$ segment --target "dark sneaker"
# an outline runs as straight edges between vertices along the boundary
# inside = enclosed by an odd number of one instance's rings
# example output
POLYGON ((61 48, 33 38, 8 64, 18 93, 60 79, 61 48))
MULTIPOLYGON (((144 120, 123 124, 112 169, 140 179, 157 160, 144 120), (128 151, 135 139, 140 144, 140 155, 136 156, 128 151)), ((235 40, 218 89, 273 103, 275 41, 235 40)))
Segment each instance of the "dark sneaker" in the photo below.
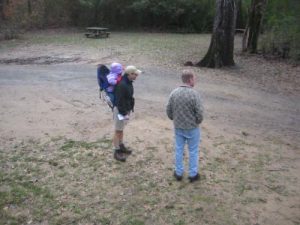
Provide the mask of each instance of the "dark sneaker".
POLYGON ((194 176, 193 177, 189 177, 189 179, 191 183, 196 181, 200 179, 200 177, 198 173, 194 176))
POLYGON ((177 175, 175 171, 174 172, 174 177, 175 177, 177 181, 181 181, 183 177, 184 176, 181 176, 177 175))
POLYGON ((128 149, 123 145, 125 144, 120 144, 120 150, 122 153, 130 155, 132 152, 132 151, 128 149))
POLYGON ((116 150, 114 153, 114 158, 119 161, 124 162, 126 161, 126 157, 125 156, 120 150, 116 150))

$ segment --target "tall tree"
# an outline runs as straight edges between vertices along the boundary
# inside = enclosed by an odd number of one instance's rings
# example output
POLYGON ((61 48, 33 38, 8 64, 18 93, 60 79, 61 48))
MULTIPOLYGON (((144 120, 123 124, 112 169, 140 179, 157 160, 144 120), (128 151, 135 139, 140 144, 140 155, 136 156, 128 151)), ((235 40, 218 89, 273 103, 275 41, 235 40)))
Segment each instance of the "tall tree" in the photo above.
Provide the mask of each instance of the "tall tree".
POLYGON ((196 64, 198 66, 214 68, 219 68, 225 66, 230 66, 234 65, 233 53, 234 47, 234 38, 236 22, 237 11, 236 9, 235 0, 216 0, 216 12, 214 20, 213 32, 209 49, 206 55, 201 61, 196 64))
POLYGON ((251 53, 256 53, 257 51, 257 46, 260 30, 262 20, 265 9, 267 4, 267 0, 252 0, 249 12, 249 16, 247 26, 244 34, 243 41, 243 51, 247 51, 251 53))

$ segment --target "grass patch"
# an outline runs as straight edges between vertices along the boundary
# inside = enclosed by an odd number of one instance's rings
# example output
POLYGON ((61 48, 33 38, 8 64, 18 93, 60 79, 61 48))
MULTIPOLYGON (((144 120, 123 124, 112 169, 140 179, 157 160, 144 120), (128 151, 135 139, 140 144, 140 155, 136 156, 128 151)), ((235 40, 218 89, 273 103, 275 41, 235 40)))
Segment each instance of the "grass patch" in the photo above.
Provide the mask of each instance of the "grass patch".
POLYGON ((96 39, 90 38, 85 38, 83 30, 67 30, 59 32, 58 30, 53 31, 49 31, 37 32, 33 32, 25 34, 22 39, 10 41, 0 42, 0 49, 8 51, 13 48, 21 48, 29 46, 33 48, 44 48, 46 49, 54 47, 58 51, 65 48, 65 51, 74 52, 74 54, 70 53, 69 55, 77 54, 84 51, 93 52, 97 54, 101 53, 101 57, 113 57, 116 55, 123 59, 127 59, 129 55, 134 55, 147 58, 149 62, 156 64, 157 63, 167 65, 165 63, 172 64, 184 61, 202 54, 204 55, 210 40, 210 34, 181 34, 163 33, 113 32, 109 38, 96 39), (201 48, 202 44, 205 48, 201 48), (74 48, 75 45, 79 48, 74 48), (188 51, 185 49, 191 49, 188 51))
POLYGON ((160 152, 166 149, 143 142, 136 139, 134 143, 138 149, 131 155, 126 163, 119 163, 112 158, 111 141, 105 137, 93 142, 82 141, 60 138, 53 138, 46 142, 34 141, 20 143, 12 147, 1 151, 1 160, 2 168, 7 168, 0 173, 0 221, 8 221, 4 224, 17 224, 31 222, 37 224, 41 223, 54 224, 145 224, 178 224, 191 225, 200 220, 205 224, 237 224, 241 222, 249 223, 249 216, 240 216, 237 220, 235 208, 241 208, 247 212, 249 206, 256 207, 267 203, 267 194, 278 193, 282 198, 290 193, 278 182, 278 176, 269 177, 264 173, 266 165, 275 160, 271 154, 257 154, 245 159, 245 147, 260 150, 257 146, 242 141, 218 139, 218 151, 221 155, 207 157, 205 166, 200 166, 201 180, 193 184, 189 184, 186 173, 182 182, 177 182, 173 177, 173 165, 161 158, 160 152), (253 184, 253 180, 264 181, 266 186, 258 184, 253 184), (234 167, 229 163, 232 158, 237 162, 234 167))
POLYGON ((132 217, 128 217, 125 221, 120 224, 125 225, 145 225, 145 224, 142 220, 132 217))
POLYGON ((107 149, 111 148, 111 140, 105 138, 100 140, 99 140, 95 142, 76 141, 74 140, 66 140, 64 144, 63 145, 60 149, 63 151, 69 151, 75 148, 93 149, 98 148, 102 148, 107 149))
POLYGON ((43 218, 54 214, 47 211, 51 208, 54 212, 58 206, 50 190, 36 183, 31 182, 29 177, 22 177, 22 181, 17 178, 22 175, 13 176, 17 174, 5 174, 1 173, 1 182, 0 201, 0 221, 5 221, 4 225, 5 224, 20 224, 20 220, 23 224, 27 220, 28 216, 25 212, 28 210, 31 211, 35 221, 42 221, 43 218), (19 214, 14 214, 15 210, 19 211, 19 214))

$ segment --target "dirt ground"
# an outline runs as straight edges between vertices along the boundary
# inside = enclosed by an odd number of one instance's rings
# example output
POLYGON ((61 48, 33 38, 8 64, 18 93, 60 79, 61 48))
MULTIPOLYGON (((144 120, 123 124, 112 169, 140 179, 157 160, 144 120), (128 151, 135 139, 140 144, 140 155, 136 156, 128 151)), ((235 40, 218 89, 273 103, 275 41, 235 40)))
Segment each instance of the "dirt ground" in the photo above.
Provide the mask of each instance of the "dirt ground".
POLYGON ((173 137, 172 122, 167 119, 165 109, 169 93, 180 84, 180 73, 184 68, 183 63, 189 60, 196 62, 204 55, 209 45, 210 35, 141 33, 112 33, 109 39, 85 39, 79 31, 48 30, 24 35, 23 39, 0 42, 0 122, 1 180, 0 192, 2 196, 0 219, 2 224, 101 224, 252 224, 293 225, 300 224, 300 160, 299 156, 300 108, 300 68, 283 62, 266 60, 262 56, 244 55, 240 53, 240 37, 236 37, 235 67, 223 69, 187 68, 196 72, 198 82, 195 88, 201 93, 205 108, 205 118, 201 127, 200 168, 201 182, 189 185, 186 172, 183 183, 175 182, 172 176, 173 166, 173 137), (110 63, 117 60, 125 65, 134 64, 144 72, 134 83, 136 103, 135 111, 125 131, 126 144, 133 149, 133 154, 124 165, 112 160, 111 138, 113 130, 111 112, 105 104, 99 100, 96 78, 96 63, 110 63), (22 190, 18 201, 12 191, 22 190), (42 193, 46 190, 51 194, 51 198, 42 193), (33 185, 26 189, 26 181, 33 185), (41 191, 33 192, 38 187, 41 191))

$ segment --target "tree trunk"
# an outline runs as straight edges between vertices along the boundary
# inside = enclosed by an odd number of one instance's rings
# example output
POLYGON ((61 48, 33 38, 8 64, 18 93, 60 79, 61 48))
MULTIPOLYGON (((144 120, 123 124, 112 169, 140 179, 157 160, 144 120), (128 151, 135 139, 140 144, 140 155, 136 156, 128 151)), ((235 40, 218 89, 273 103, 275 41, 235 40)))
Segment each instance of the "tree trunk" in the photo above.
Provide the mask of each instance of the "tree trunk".
POLYGON ((243 51, 247 51, 251 53, 256 53, 257 51, 257 46, 260 29, 261 24, 263 15, 267 2, 267 0, 252 0, 249 15, 249 17, 246 29, 243 38, 243 45, 242 47, 243 51))
POLYGON ((230 66, 234 65, 233 55, 234 45, 234 39, 236 20, 236 6, 234 0, 216 0, 216 13, 215 17, 214 22, 213 32, 209 49, 205 57, 201 61, 196 64, 197 66, 215 68, 219 68, 225 66, 230 66))

